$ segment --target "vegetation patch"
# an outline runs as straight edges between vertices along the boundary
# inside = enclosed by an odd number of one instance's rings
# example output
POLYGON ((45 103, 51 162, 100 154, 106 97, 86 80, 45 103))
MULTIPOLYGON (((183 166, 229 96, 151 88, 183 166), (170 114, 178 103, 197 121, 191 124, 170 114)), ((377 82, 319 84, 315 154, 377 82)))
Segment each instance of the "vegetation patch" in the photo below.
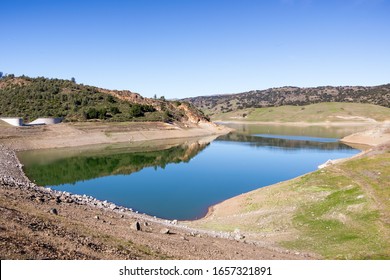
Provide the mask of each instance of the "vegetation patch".
POLYGON ((183 107, 200 119, 205 119, 204 115, 186 102, 173 102, 165 100, 165 98, 155 99, 144 98, 138 94, 127 91, 113 91, 101 89, 96 87, 77 84, 74 80, 50 79, 42 77, 36 78, 30 78, 25 76, 17 77, 13 75, 9 75, 0 79, 0 117, 22 117, 27 123, 41 117, 60 117, 67 121, 77 121, 98 120, 122 122, 125 121, 161 121, 165 122, 182 121, 189 120, 183 107))
MULTIPOLYGON (((202 96, 184 99, 215 118, 216 114, 234 112, 241 110, 246 110, 256 108, 267 108, 267 112, 271 112, 275 109, 269 107, 277 107, 289 105, 296 107, 300 110, 304 111, 309 104, 332 102, 353 103, 362 103, 378 105, 390 107, 390 84, 369 87, 357 86, 339 86, 341 87, 326 86, 311 88, 288 87, 274 88, 263 90, 256 90, 234 94, 225 94, 209 96, 202 96)), ((319 114, 324 111, 318 110, 319 114)), ((337 110, 332 108, 330 110, 337 110)))

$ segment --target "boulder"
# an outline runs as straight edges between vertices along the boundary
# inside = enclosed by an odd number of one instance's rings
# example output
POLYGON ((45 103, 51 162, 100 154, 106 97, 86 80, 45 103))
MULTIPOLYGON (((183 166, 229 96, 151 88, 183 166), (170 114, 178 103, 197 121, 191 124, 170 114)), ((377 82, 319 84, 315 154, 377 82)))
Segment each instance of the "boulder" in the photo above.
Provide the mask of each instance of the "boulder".
POLYGON ((135 221, 135 222, 131 224, 131 229, 136 231, 140 231, 141 229, 140 223, 137 221, 135 221))
POLYGON ((170 230, 167 228, 162 228, 160 231, 161 234, 170 234, 170 230))

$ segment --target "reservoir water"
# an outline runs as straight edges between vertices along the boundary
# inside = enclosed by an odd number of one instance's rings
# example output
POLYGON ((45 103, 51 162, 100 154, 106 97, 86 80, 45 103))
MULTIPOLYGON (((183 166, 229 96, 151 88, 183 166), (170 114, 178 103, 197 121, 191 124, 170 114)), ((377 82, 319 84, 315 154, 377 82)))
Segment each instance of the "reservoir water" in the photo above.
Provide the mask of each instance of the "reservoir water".
POLYGON ((237 195, 262 187, 293 178, 308 172, 316 170, 318 166, 328 160, 349 157, 360 151, 339 142, 339 138, 354 131, 331 128, 301 128, 240 125, 234 125, 236 132, 216 138, 186 139, 148 143, 137 143, 64 149, 41 150, 20 152, 18 156, 23 164, 27 176, 38 184, 58 190, 79 194, 85 194, 131 208, 135 211, 162 218, 184 220, 196 219, 204 216, 210 206, 237 195))

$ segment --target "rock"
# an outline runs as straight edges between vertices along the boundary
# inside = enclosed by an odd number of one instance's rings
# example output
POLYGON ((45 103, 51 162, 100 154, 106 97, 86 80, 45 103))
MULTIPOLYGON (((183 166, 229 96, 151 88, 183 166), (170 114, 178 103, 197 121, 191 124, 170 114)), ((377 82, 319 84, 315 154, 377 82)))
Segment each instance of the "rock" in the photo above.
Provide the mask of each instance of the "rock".
POLYGON ((170 230, 167 228, 162 228, 160 231, 161 234, 170 234, 170 230))
POLYGON ((51 208, 49 212, 52 214, 57 215, 58 215, 58 212, 56 208, 51 208))
POLYGON ((234 235, 234 239, 237 241, 238 241, 245 238, 245 236, 239 233, 238 233, 234 235))
POLYGON ((109 208, 112 210, 118 209, 118 207, 114 204, 110 204, 109 208))
POLYGON ((176 225, 177 225, 178 221, 177 220, 173 220, 172 219, 171 224, 176 225))
POLYGON ((130 228, 133 230, 138 231, 142 230, 141 229, 140 223, 138 221, 134 221, 136 222, 132 223, 130 228))
POLYGON ((233 233, 233 238, 237 241, 238 241, 245 238, 246 237, 242 234, 241 233, 239 228, 236 228, 233 233))
POLYGON ((100 219, 100 218, 97 214, 94 218, 98 220, 100 219))

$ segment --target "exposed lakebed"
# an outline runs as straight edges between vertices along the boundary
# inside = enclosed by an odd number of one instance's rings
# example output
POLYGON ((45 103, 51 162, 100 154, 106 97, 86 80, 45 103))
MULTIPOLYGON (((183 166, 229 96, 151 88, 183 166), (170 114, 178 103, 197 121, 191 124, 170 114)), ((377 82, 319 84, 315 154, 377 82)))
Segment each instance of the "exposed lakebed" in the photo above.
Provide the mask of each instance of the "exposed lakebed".
POLYGON ((214 139, 184 139, 171 142, 157 142, 152 145, 143 145, 125 144, 107 146, 27 151, 18 154, 27 176, 38 184, 58 190, 79 194, 85 194, 131 208, 135 211, 162 218, 184 220, 196 219, 206 215, 208 207, 231 197, 265 186, 295 177, 317 169, 319 165, 330 159, 350 157, 360 151, 339 142, 339 138, 354 131, 335 131, 331 128, 326 129, 292 128, 246 125, 236 126, 237 132, 214 139))

